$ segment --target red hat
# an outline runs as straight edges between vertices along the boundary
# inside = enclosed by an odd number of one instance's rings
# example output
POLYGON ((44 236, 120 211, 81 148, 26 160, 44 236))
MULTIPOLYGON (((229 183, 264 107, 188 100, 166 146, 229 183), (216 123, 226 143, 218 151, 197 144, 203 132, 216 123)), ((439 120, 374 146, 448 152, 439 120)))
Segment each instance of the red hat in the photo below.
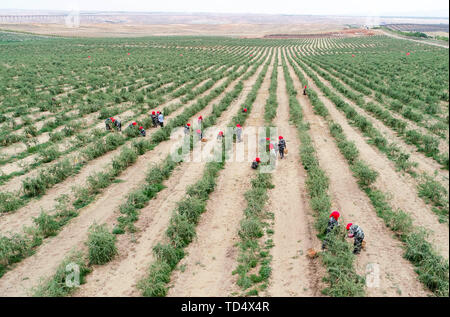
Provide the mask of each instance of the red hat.
POLYGON ((155 115, 155 111, 152 111, 152 115, 155 115))
POLYGON ((349 230, 352 225, 352 223, 348 223, 346 227, 347 230, 349 230))
POLYGON ((306 89, 307 88, 306 84, 304 88, 306 89))
POLYGON ((190 126, 190 123, 187 123, 187 126, 190 126))
POLYGON ((239 124, 237 124, 236 127, 240 128, 242 126, 239 124))
POLYGON ((115 119, 113 118, 110 120, 113 122, 115 122, 115 119))
POLYGON ((408 52, 405 54, 408 56, 411 54, 408 52))
POLYGON ((279 140, 283 139, 283 137, 281 136, 279 136, 279 140))
POLYGON ((135 126, 138 124, 135 122, 133 122, 132 125, 135 126))
POLYGON ((88 58, 91 58, 91 56, 88 56, 88 58))
POLYGON ((220 130, 219 135, 223 135, 223 131, 221 131, 220 130))
POLYGON ((336 219, 337 221, 338 219, 340 216, 340 215, 338 211, 333 211, 330 215, 329 217, 331 218, 332 217, 336 219))
POLYGON ((352 53, 352 57, 355 57, 354 53, 353 55, 352 53))
POLYGON ((127 54, 130 55, 130 53, 127 54))
POLYGON ((247 112, 247 108, 244 108, 243 111, 246 112, 247 112))
POLYGON ((260 158, 258 157, 254 160, 259 163, 260 162, 260 158))
POLYGON ((201 133, 201 130, 199 129, 198 128, 196 132, 198 133, 201 133))
POLYGON ((266 141, 270 141, 270 138, 268 137, 266 137, 266 141))
POLYGON ((140 125, 139 130, 142 130, 144 128, 141 126, 140 125))

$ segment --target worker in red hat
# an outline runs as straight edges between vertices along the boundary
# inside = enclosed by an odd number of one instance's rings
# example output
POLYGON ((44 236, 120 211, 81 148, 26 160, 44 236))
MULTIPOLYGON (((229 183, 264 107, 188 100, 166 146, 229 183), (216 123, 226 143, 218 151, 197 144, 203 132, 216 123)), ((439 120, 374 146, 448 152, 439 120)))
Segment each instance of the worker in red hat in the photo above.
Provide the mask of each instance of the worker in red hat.
POLYGON ((113 123, 112 119, 113 119, 111 116, 109 119, 108 117, 105 121, 106 130, 108 131, 112 129, 112 125, 113 123))
POLYGON ((236 127, 236 131, 237 141, 240 142, 242 141, 242 128, 240 124, 237 124, 236 127))
POLYGON ((203 120, 203 117, 200 115, 198 118, 198 125, 201 125, 203 120))
POLYGON ((362 229, 357 225, 356 224, 348 223, 346 227, 346 228, 348 232, 348 237, 350 238, 354 238, 354 249, 353 253, 355 254, 359 254, 361 250, 363 241, 364 239, 364 233, 362 229))
POLYGON ((340 214, 338 211, 334 211, 330 214, 327 227, 325 233, 325 237, 323 241, 322 248, 324 250, 328 242, 329 236, 329 235, 335 227, 337 227, 339 224, 338 220, 340 216, 340 214))
POLYGON ((139 131, 141 135, 141 136, 145 137, 146 136, 146 132, 144 128, 141 126, 139 127, 139 131))
POLYGON ((247 113, 248 109, 247 108, 243 108, 242 112, 245 113, 247 113))
POLYGON ((122 125, 120 120, 119 119, 111 118, 112 122, 113 123, 116 130, 117 131, 121 131, 121 127, 122 125))
POLYGON ((251 168, 253 169, 257 169, 260 163, 260 159, 258 156, 252 163, 251 168))
POLYGON ((184 131, 185 135, 191 134, 190 133, 190 128, 191 124, 190 123, 186 123, 186 125, 184 127, 184 131))
POLYGON ((219 131, 218 135, 217 136, 217 140, 223 140, 221 139, 225 136, 224 135, 223 131, 219 131))
POLYGON ((306 90, 307 90, 307 86, 305 84, 303 91, 303 95, 307 95, 306 90))
POLYGON ((284 152, 286 148, 286 142, 283 137, 284 136, 279 136, 278 149, 280 154, 280 158, 283 159, 284 157, 284 152))
POLYGON ((152 111, 151 117, 153 126, 154 127, 156 128, 158 125, 158 118, 155 111, 152 111))

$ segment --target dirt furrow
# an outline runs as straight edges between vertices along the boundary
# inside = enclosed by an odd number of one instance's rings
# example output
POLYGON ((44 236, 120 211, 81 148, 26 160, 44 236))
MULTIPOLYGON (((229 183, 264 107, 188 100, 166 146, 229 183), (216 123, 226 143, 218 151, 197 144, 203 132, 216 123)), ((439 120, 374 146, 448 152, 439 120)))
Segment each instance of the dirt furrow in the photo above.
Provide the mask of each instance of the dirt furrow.
MULTIPOLYGON (((364 230, 367 247, 357 258, 356 263, 358 273, 364 275, 367 270, 374 268, 379 269, 379 283, 367 288, 366 292, 368 296, 425 296, 429 294, 418 280, 412 264, 402 257, 403 251, 402 245, 399 241, 392 237, 392 233, 377 215, 367 196, 360 190, 345 159, 341 154, 328 130, 326 122, 313 112, 313 108, 306 96, 300 95, 300 101, 304 111, 305 118, 310 124, 310 134, 317 152, 320 165, 330 179, 330 194, 332 202, 332 209, 339 210, 342 216, 341 222, 352 222, 359 225, 364 230)), ((302 87, 292 68, 288 65, 291 76, 297 89, 301 91, 302 87)), ((318 89, 310 86, 311 89, 318 89)))

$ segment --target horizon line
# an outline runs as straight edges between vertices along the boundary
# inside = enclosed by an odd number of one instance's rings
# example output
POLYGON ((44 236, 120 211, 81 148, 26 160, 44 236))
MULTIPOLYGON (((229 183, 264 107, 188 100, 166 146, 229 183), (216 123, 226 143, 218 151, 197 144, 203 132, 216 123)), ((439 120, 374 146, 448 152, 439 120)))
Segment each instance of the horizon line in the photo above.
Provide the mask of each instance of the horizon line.
MULTIPOLYGON (((149 14, 184 14, 188 15, 196 14, 200 14, 237 15, 256 15, 279 16, 313 16, 350 17, 368 17, 391 18, 409 18, 432 19, 449 19, 449 16, 424 16, 402 15, 372 15, 350 14, 300 14, 278 13, 260 13, 242 12, 238 13, 234 12, 207 12, 171 11, 118 11, 96 10, 81 10, 77 11, 81 14, 86 13, 116 13, 149 14)), ((44 9, 24 9, 4 8, 0 8, 0 11, 6 10, 13 11, 38 11, 61 12, 71 12, 74 10, 66 10, 44 9)))

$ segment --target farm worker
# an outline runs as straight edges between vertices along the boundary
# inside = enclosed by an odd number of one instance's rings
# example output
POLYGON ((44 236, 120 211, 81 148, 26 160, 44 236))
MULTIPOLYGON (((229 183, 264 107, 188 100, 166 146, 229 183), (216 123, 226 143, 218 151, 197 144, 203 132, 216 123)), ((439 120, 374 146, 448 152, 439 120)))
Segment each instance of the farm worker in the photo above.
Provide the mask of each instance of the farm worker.
POLYGON ((112 119, 114 118, 110 117, 112 118, 107 118, 105 121, 106 130, 109 131, 107 130, 111 130, 111 126, 113 122, 112 119))
POLYGON ((283 159, 284 157, 284 151, 286 147, 286 143, 283 137, 281 136, 279 136, 279 138, 278 149, 280 154, 280 158, 283 159))
POLYGON ((129 127, 133 127, 137 126, 137 123, 135 122, 133 122, 127 127, 131 128, 129 127))
POLYGON ((242 110, 243 113, 247 113, 248 109, 247 111, 247 108, 243 108, 243 112, 242 110))
POLYGON ((187 123, 184 128, 184 132, 186 136, 187 135, 190 133, 190 123, 187 123))
POLYGON ((305 84, 303 91, 303 95, 306 95, 306 91, 307 87, 305 84))
POLYGON ((223 131, 219 131, 217 138, 217 140, 221 140, 224 136, 223 131))
POLYGON ((236 127, 236 134, 238 142, 240 142, 243 140, 241 139, 242 133, 242 128, 240 124, 237 124, 236 127))
POLYGON ((338 211, 334 211, 330 214, 328 223, 325 234, 326 235, 323 242, 322 247, 322 249, 326 249, 324 248, 326 247, 329 233, 337 226, 339 225, 338 220, 340 216, 339 212, 338 211))
POLYGON ((201 129, 197 129, 196 131, 198 139, 200 140, 204 137, 203 136, 201 129))
POLYGON ((113 123, 116 130, 117 131, 121 131, 121 121, 118 119, 116 119, 112 118, 112 123, 113 123))
POLYGON ((203 119, 202 115, 201 117, 200 115, 198 118, 198 125, 201 127, 203 119))
POLYGON ((144 138, 146 136, 146 132, 144 128, 141 126, 139 128, 140 133, 144 138))
POLYGON ((158 123, 158 118, 155 111, 152 111, 151 117, 153 125, 153 127, 157 127, 158 123))
POLYGON ((253 169, 257 169, 260 163, 260 159, 258 156, 252 163, 251 168, 253 169))
POLYGON ((164 117, 162 113, 159 113, 158 118, 159 125, 162 127, 164 126, 164 117))
POLYGON ((348 223, 346 227, 346 228, 348 232, 348 237, 350 238, 354 238, 354 249, 353 253, 355 254, 359 254, 361 250, 362 246, 362 243, 364 239, 364 233, 362 229, 357 225, 356 224, 348 223))

